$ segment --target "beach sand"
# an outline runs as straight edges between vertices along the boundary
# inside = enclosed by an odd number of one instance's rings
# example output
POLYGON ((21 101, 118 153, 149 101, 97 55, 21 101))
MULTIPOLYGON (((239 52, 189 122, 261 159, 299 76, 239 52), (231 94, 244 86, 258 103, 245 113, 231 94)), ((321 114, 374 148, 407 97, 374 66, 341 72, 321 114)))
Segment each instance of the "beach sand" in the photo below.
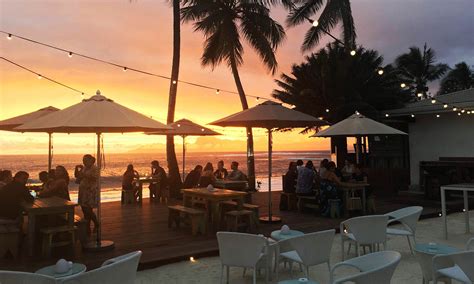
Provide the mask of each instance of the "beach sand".
MULTIPOLYGON (((220 262, 218 257, 198 259, 193 262, 187 261, 163 266, 153 269, 138 272, 135 284, 141 284, 157 283, 178 284, 211 283, 219 283, 220 277, 220 262)), ((444 240, 442 234, 442 218, 436 218, 423 220, 419 222, 417 229, 417 243, 423 243, 433 242, 441 243, 464 249, 467 241, 470 237, 474 237, 474 234, 468 235, 464 233, 465 227, 463 214, 457 213, 448 216, 449 236, 449 240, 444 240)), ((395 272, 391 283, 397 284, 416 283, 422 283, 422 276, 420 268, 415 256, 411 255, 406 238, 402 237, 389 237, 387 244, 388 250, 392 250, 399 251, 402 255, 402 259, 395 272)), ((329 279, 328 269, 326 263, 310 268, 310 279, 317 281, 321 284, 328 283, 329 279)), ((252 283, 252 272, 248 270, 245 277, 242 277, 242 268, 231 268, 230 283, 252 283)), ((331 266, 341 261, 341 252, 340 235, 336 235, 333 245, 331 256, 331 266)), ((279 281, 290 279, 289 271, 281 266, 279 281)), ((304 277, 295 264, 293 271, 293 279, 304 277)), ((340 269, 338 275, 342 275, 352 271, 345 269, 340 269)), ((471 227, 473 227, 474 216, 474 212, 470 211, 471 227)), ((258 279, 258 283, 265 283, 263 273, 258 279)), ((270 283, 278 283, 274 277, 270 283)))

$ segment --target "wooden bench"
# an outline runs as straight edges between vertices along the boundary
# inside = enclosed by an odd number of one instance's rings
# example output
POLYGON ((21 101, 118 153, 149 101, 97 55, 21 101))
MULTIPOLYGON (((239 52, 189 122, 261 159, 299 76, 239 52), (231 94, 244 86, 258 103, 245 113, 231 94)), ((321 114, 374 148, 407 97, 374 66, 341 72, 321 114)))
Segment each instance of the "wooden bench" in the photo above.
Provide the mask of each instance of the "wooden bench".
POLYGON ((316 196, 298 196, 297 194, 297 207, 299 212, 302 212, 304 208, 318 209, 319 207, 318 200, 316 196))
MULTIPOLYGON (((259 223, 259 210, 260 206, 258 205, 251 204, 247 203, 244 203, 242 209, 251 211, 254 213, 252 217, 254 219, 253 221, 257 226, 259 223)), ((230 211, 238 210, 237 206, 237 202, 233 201, 222 201, 224 202, 220 202, 222 215, 223 213, 224 217, 226 213, 230 211)))
POLYGON ((76 226, 69 226, 61 226, 44 228, 40 230, 42 237, 42 253, 44 257, 50 257, 52 248, 62 246, 71 245, 72 251, 74 251, 75 238, 75 234, 76 226), (69 233, 70 239, 63 241, 53 241, 53 237, 60 233, 69 233))
POLYGON ((189 221, 191 225, 192 231, 192 236, 197 235, 198 232, 205 233, 205 211, 180 205, 174 205, 172 206, 168 206, 169 211, 168 222, 168 227, 171 228, 173 223, 175 223, 178 229, 181 221, 189 221))
POLYGON ((247 231, 252 231, 255 227, 256 229, 257 225, 254 220, 254 212, 250 210, 233 210, 235 211, 230 211, 226 213, 225 213, 227 228, 228 231, 239 231, 240 228, 245 227, 247 231))
POLYGON ((7 220, 0 220, 0 258, 3 258, 8 251, 15 259, 18 255, 18 252, 20 236, 20 228, 19 224, 13 221, 7 220))

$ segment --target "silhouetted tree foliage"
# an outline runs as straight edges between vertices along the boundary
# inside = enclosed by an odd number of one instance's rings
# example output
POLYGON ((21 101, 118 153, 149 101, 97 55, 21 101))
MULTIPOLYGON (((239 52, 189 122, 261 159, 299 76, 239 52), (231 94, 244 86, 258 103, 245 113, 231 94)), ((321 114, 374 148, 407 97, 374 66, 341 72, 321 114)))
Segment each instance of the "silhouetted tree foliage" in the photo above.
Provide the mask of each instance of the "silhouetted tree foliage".
POLYGON ((467 89, 474 88, 474 69, 470 68, 468 64, 464 62, 459 62, 461 63, 456 64, 454 69, 450 70, 446 76, 442 79, 440 87, 438 94, 444 94, 463 90, 467 89))

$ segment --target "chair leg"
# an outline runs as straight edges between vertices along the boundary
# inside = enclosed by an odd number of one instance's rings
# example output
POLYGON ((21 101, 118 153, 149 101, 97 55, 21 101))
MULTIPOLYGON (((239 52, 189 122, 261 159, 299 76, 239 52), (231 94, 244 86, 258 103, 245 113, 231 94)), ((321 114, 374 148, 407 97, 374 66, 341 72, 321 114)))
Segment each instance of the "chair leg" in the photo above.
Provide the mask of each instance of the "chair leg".
POLYGON ((328 269, 329 274, 331 270, 330 261, 329 259, 327 263, 328 269))
POLYGON ((245 277, 246 272, 246 268, 244 266, 243 271, 243 275, 241 276, 245 277))
POLYGON ((309 266, 304 267, 307 268, 305 270, 306 278, 309 279, 310 278, 309 275, 309 266))
POLYGON ((303 272, 303 268, 301 263, 299 263, 300 272, 303 272))
POLYGON ((253 272, 253 284, 254 284, 258 283, 256 282, 257 274, 257 269, 258 268, 254 267, 253 272))
POLYGON ((342 234, 341 237, 341 248, 342 256, 342 260, 343 262, 345 257, 344 252, 344 240, 342 234))
POLYGON ((221 271, 220 280, 220 284, 222 284, 223 280, 224 272, 224 265, 221 265, 221 271))
POLYGON ((407 239, 409 246, 411 254, 414 255, 414 253, 411 243, 410 238, 407 234, 407 239))
POLYGON ((349 242, 347 253, 348 256, 350 253, 351 248, 352 244, 352 242, 349 242))
POLYGON ((358 258, 360 255, 360 250, 359 245, 356 241, 355 245, 356 251, 358 258))
POLYGON ((229 282, 229 266, 226 266, 226 283, 228 284, 229 282))

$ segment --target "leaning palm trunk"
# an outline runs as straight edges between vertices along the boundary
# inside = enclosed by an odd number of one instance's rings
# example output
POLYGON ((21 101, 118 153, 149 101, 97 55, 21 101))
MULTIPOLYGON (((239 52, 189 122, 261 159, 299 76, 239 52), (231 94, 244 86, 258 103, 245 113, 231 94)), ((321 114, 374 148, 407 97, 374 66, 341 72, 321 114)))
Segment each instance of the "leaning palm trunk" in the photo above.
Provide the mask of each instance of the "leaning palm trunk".
MULTIPOLYGON (((173 0, 172 4, 173 6, 173 56, 171 76, 170 84, 169 99, 167 121, 168 124, 174 122, 176 101, 178 82, 180 58, 180 0, 173 0)), ((167 141, 166 146, 167 158, 169 173, 169 183, 171 195, 175 197, 179 196, 179 190, 182 186, 174 144, 174 136, 170 135, 167 135, 167 141)))
MULTIPOLYGON (((249 185, 249 190, 255 190, 255 173, 254 150, 252 128, 246 128, 247 140, 247 162, 249 185)), ((235 58, 231 56, 230 61, 231 68, 234 78, 239 95, 243 110, 248 109, 248 105, 244 90, 241 82, 236 62, 235 58)))

